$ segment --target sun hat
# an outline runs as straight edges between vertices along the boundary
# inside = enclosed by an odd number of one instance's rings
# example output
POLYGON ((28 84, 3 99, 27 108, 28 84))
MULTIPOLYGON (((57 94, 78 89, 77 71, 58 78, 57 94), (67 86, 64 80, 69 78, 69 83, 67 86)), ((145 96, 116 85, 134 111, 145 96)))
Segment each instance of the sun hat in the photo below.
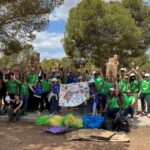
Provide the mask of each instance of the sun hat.
POLYGON ((59 81, 55 78, 52 78, 51 80, 52 82, 56 82, 59 81))
POLYGON ((95 82, 94 79, 91 79, 87 82, 90 83, 94 83, 95 82))
POLYGON ((149 77, 150 75, 149 73, 145 73, 145 77, 149 77))

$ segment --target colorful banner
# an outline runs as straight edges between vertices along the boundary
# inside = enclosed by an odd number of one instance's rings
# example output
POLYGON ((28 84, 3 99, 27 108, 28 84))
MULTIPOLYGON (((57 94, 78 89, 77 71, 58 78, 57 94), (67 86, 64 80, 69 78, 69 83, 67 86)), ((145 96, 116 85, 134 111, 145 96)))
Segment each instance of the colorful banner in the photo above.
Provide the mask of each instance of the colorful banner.
POLYGON ((67 84, 62 84, 60 87, 60 91, 59 106, 70 107, 74 107, 79 105, 86 101, 89 97, 89 90, 88 83, 86 82, 81 82, 77 83, 67 84))

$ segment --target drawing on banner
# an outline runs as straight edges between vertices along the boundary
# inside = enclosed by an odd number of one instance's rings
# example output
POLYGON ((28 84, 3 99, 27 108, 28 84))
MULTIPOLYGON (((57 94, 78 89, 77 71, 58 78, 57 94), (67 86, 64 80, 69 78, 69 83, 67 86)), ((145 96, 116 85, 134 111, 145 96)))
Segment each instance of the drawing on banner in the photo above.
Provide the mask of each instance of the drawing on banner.
POLYGON ((86 82, 82 82, 78 83, 69 84, 61 85, 60 87, 60 91, 59 106, 70 107, 74 107, 79 105, 85 102, 89 97, 89 90, 88 83, 86 82))

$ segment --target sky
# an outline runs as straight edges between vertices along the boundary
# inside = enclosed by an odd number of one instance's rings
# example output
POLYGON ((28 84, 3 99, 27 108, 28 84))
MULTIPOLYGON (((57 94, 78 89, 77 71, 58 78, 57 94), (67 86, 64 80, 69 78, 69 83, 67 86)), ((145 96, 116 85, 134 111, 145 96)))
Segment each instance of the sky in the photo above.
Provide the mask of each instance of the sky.
MULTIPOLYGON (((66 56, 66 54, 65 54, 61 40, 63 39, 65 30, 65 26, 67 22, 67 19, 69 14, 69 10, 77 5, 81 0, 65 0, 63 5, 62 5, 59 7, 54 9, 52 13, 50 15, 50 21, 45 30, 46 31, 41 32, 36 34, 36 38, 32 43, 36 51, 40 53, 40 57, 41 61, 46 58, 49 59, 55 58, 60 59, 66 56)), ((148 52, 150 55, 150 50, 148 52)), ((150 0, 149 1, 149 6, 150 4, 150 0)), ((105 0, 108 1, 110 0, 105 0)))
POLYGON ((50 22, 46 28, 45 31, 41 32, 36 34, 36 38, 32 43, 36 51, 40 53, 41 60, 45 59, 46 58, 50 59, 51 58, 56 58, 60 59, 66 56, 66 55, 63 48, 61 41, 63 39, 65 30, 65 26, 67 21, 68 13, 69 15, 69 10, 77 5, 81 0, 65 0, 64 4, 59 7, 54 9, 54 10, 50 15, 50 22))

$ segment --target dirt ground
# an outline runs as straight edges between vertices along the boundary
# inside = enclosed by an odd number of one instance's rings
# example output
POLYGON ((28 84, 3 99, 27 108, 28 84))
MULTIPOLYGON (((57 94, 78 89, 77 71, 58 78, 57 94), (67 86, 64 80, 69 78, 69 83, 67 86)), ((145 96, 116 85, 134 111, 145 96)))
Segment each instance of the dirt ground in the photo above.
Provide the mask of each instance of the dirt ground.
POLYGON ((33 125, 33 123, 25 123, 21 122, 20 124, 10 123, 12 124, 5 122, 1 122, 0 125, 0 150, 111 150, 141 150, 149 150, 150 148, 149 140, 150 138, 150 127, 135 127, 131 128, 131 133, 130 131, 129 136, 131 141, 130 143, 112 142, 98 142, 78 141, 69 142, 65 140, 65 135, 54 135, 47 133, 44 132, 44 127, 41 127, 33 125))

